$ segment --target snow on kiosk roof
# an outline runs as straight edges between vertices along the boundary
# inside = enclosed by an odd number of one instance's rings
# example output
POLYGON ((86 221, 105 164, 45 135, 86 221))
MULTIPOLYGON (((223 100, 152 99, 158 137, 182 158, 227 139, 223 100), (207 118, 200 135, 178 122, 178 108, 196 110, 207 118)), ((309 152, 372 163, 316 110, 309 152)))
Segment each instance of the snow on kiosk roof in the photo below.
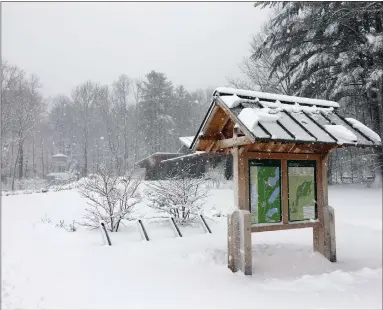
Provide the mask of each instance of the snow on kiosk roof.
POLYGON ((332 262, 336 262, 336 253, 334 209, 328 205, 327 172, 327 160, 331 150, 342 147, 351 146, 373 147, 381 144, 381 137, 356 119, 342 117, 337 111, 339 104, 332 101, 296 97, 245 90, 220 87, 213 92, 213 100, 190 147, 194 151, 231 153, 233 158, 233 177, 235 189, 234 205, 228 216, 228 266, 234 272, 240 270, 247 275, 252 275, 252 253, 251 232, 305 228, 313 228, 313 248, 332 262))
MULTIPOLYGON (((325 147, 360 146, 364 147, 381 145, 381 139, 376 133, 358 121, 351 118, 345 118, 337 113, 338 103, 330 101, 273 94, 231 88, 219 87, 213 93, 214 98, 207 114, 192 143, 190 148, 196 151, 204 151, 224 149, 226 144, 222 142, 212 145, 207 142, 205 137, 219 134, 226 138, 231 138, 234 125, 238 128, 243 136, 247 137, 247 142, 266 142, 304 144, 317 144, 325 147), (218 130, 221 115, 225 117, 225 124, 221 124, 222 130, 218 130)), ((318 147, 312 145, 313 149, 318 147)))
POLYGON ((291 96, 254 91, 248 90, 238 89, 223 87, 217 87, 212 95, 234 95, 246 97, 258 98, 267 99, 265 100, 283 101, 302 104, 311 105, 339 108, 339 105, 337 102, 325 100, 322 100, 307 98, 291 96))

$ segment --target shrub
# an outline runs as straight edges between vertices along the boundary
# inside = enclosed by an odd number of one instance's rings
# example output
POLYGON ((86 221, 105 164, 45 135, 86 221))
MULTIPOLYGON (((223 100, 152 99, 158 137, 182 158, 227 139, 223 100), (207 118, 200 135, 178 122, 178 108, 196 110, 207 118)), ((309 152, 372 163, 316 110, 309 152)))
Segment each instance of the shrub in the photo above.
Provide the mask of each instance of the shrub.
POLYGON ((112 170, 104 166, 100 166, 97 172, 97 175, 93 175, 92 178, 87 178, 83 179, 78 186, 78 190, 82 196, 88 199, 88 204, 90 207, 86 209, 87 214, 84 217, 84 221, 78 224, 94 229, 99 227, 100 221, 104 221, 106 228, 112 232, 117 232, 120 224, 123 219, 130 219, 135 205, 141 201, 141 198, 138 189, 141 181, 138 179, 132 179, 131 173, 124 177, 120 177, 112 175, 112 170))
POLYGON ((205 174, 205 180, 210 182, 208 183, 210 183, 212 187, 218 188, 222 185, 220 184, 225 181, 224 165, 220 164, 213 168, 210 168, 205 174))
POLYGON ((170 172, 171 177, 169 177, 164 180, 155 181, 149 184, 146 193, 146 197, 149 202, 149 206, 158 211, 166 213, 175 218, 176 221, 181 224, 186 224, 194 220, 194 219, 200 212, 209 193, 209 189, 205 185, 205 180, 202 178, 193 178, 188 171, 192 171, 189 166, 181 170, 174 170, 170 172))
POLYGON ((55 225, 55 227, 62 228, 69 232, 73 232, 77 231, 77 228, 75 226, 75 221, 73 221, 73 223, 68 225, 67 223, 66 225, 64 220, 60 220, 60 223, 55 225))

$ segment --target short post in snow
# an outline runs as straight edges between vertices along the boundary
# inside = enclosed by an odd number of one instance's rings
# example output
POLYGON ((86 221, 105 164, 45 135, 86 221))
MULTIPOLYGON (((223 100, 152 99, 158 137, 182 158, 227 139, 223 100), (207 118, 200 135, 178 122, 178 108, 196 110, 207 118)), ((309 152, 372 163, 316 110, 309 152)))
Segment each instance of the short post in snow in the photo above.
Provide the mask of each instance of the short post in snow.
POLYGON ((174 218, 175 217, 171 217, 169 218, 171 223, 171 224, 175 229, 176 232, 179 237, 183 237, 181 232, 174 218))
POLYGON ((102 236, 105 243, 105 236, 109 246, 111 246, 112 245, 111 240, 109 236, 104 222, 102 220, 100 223, 102 236))
POLYGON ((146 239, 144 240, 149 241, 148 233, 147 232, 144 226, 142 221, 141 220, 140 218, 137 223, 138 223, 139 229, 141 233, 141 235, 146 239))
POLYGON ((212 232, 205 219, 201 213, 200 216, 202 223, 203 226, 206 231, 211 234, 212 232))

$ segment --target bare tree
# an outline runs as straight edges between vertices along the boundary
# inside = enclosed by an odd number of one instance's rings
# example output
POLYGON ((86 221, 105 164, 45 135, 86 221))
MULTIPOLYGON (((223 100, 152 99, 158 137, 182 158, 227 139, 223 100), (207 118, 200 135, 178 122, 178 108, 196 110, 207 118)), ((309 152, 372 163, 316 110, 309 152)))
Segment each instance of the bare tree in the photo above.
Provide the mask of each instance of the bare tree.
POLYGON ((14 183, 17 171, 20 179, 23 177, 24 151, 23 147, 26 139, 32 133, 32 129, 41 121, 45 108, 44 102, 38 90, 40 86, 36 76, 32 76, 28 79, 24 77, 22 73, 20 73, 19 77, 13 86, 12 90, 6 97, 11 105, 11 112, 3 118, 11 117, 11 119, 7 120, 12 139, 12 146, 16 146, 16 158, 14 159, 14 163, 12 175, 12 190, 14 190, 14 183))
POLYGON ((160 180, 148 184, 148 189, 146 190, 146 194, 152 208, 161 212, 166 213, 174 217, 176 221, 182 224, 186 224, 194 220, 201 210, 209 194, 209 190, 203 178, 193 178, 190 174, 193 165, 188 165, 181 169, 175 169, 169 173, 168 179, 160 180))
MULTIPOLYGON (((273 70, 273 61, 277 54, 269 53, 265 53, 260 58, 246 57, 239 66, 245 78, 229 78, 228 81, 231 85, 237 88, 258 90, 264 92, 280 93, 289 95, 293 94, 290 84, 290 78, 287 76, 283 81, 281 77, 285 77, 288 69, 287 63, 281 63, 278 68, 278 70, 273 70)), ((254 51, 262 45, 269 31, 267 24, 262 27, 262 31, 254 36, 251 43, 251 54, 254 54, 254 51)))
POLYGON ((94 229, 98 228, 101 220, 105 222, 106 228, 112 232, 117 232, 119 228, 121 221, 125 219, 127 220, 132 219, 132 215, 134 210, 135 205, 141 201, 141 197, 138 188, 141 182, 140 179, 133 179, 131 173, 123 178, 113 175, 111 168, 104 165, 100 165, 97 175, 90 178, 83 179, 78 189, 82 196, 88 199, 88 205, 91 207, 86 209, 87 212, 81 225, 94 229))
POLYGON ((142 95, 142 83, 143 83, 141 79, 137 79, 132 83, 131 84, 131 91, 133 98, 134 102, 133 111, 133 120, 131 125, 133 136, 132 146, 133 156, 132 161, 133 165, 133 168, 135 168, 135 164, 137 161, 137 156, 139 152, 138 147, 138 141, 139 133, 138 129, 139 119, 139 103, 141 99, 142 95))
POLYGON ((2 62, 1 65, 1 145, 2 149, 1 164, 1 176, 3 181, 5 179, 7 174, 12 174, 12 168, 14 144, 17 142, 12 131, 12 120, 15 112, 13 108, 15 98, 15 94, 17 86, 24 77, 25 73, 15 66, 10 65, 6 62, 2 62))
POLYGON ((101 114, 104 125, 106 131, 108 148, 114 159, 115 163, 116 174, 121 175, 123 169, 121 160, 122 158, 121 150, 122 148, 121 138, 123 135, 119 127, 119 123, 124 117, 124 115, 120 115, 118 111, 113 104, 109 91, 108 86, 104 86, 97 89, 97 104, 100 109, 101 114))
POLYGON ((54 131, 55 143, 58 147, 60 153, 63 153, 70 143, 74 134, 75 127, 73 106, 71 100, 66 96, 58 96, 52 99, 52 108, 49 114, 49 124, 54 131))
POLYGON ((11 122, 14 111, 12 107, 15 97, 15 92, 17 87, 20 83, 25 77, 25 73, 17 67, 10 65, 6 62, 2 62, 1 65, 1 135, 3 139, 10 133, 11 129, 11 122))
POLYGON ((114 113, 119 116, 119 122, 117 122, 118 130, 121 135, 123 139, 123 169, 125 172, 128 168, 128 164, 129 146, 130 141, 129 128, 130 113, 132 109, 129 109, 129 100, 131 85, 131 81, 127 75, 121 75, 118 80, 113 83, 113 93, 112 98, 114 110, 114 113))
POLYGON ((83 84, 76 87, 72 93, 72 98, 74 107, 76 111, 76 115, 78 119, 78 125, 80 128, 80 133, 77 138, 82 150, 83 158, 83 176, 86 176, 88 173, 88 165, 89 139, 90 129, 91 125, 91 121, 94 115, 95 104, 96 98, 96 92, 97 86, 90 81, 88 81, 83 84))

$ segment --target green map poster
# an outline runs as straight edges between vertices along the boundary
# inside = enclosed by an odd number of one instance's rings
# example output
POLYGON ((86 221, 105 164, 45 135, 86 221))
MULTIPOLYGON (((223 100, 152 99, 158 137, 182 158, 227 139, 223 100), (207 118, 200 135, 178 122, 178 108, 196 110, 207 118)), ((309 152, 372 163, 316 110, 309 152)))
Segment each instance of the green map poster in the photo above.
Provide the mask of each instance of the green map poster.
POLYGON ((250 165, 250 196, 251 212, 252 224, 269 223, 281 222, 281 209, 280 186, 280 168, 273 166, 254 166, 250 165))
POLYGON ((288 167, 289 209, 289 221, 297 221, 314 219, 316 218, 315 205, 315 168, 313 167, 288 167))

